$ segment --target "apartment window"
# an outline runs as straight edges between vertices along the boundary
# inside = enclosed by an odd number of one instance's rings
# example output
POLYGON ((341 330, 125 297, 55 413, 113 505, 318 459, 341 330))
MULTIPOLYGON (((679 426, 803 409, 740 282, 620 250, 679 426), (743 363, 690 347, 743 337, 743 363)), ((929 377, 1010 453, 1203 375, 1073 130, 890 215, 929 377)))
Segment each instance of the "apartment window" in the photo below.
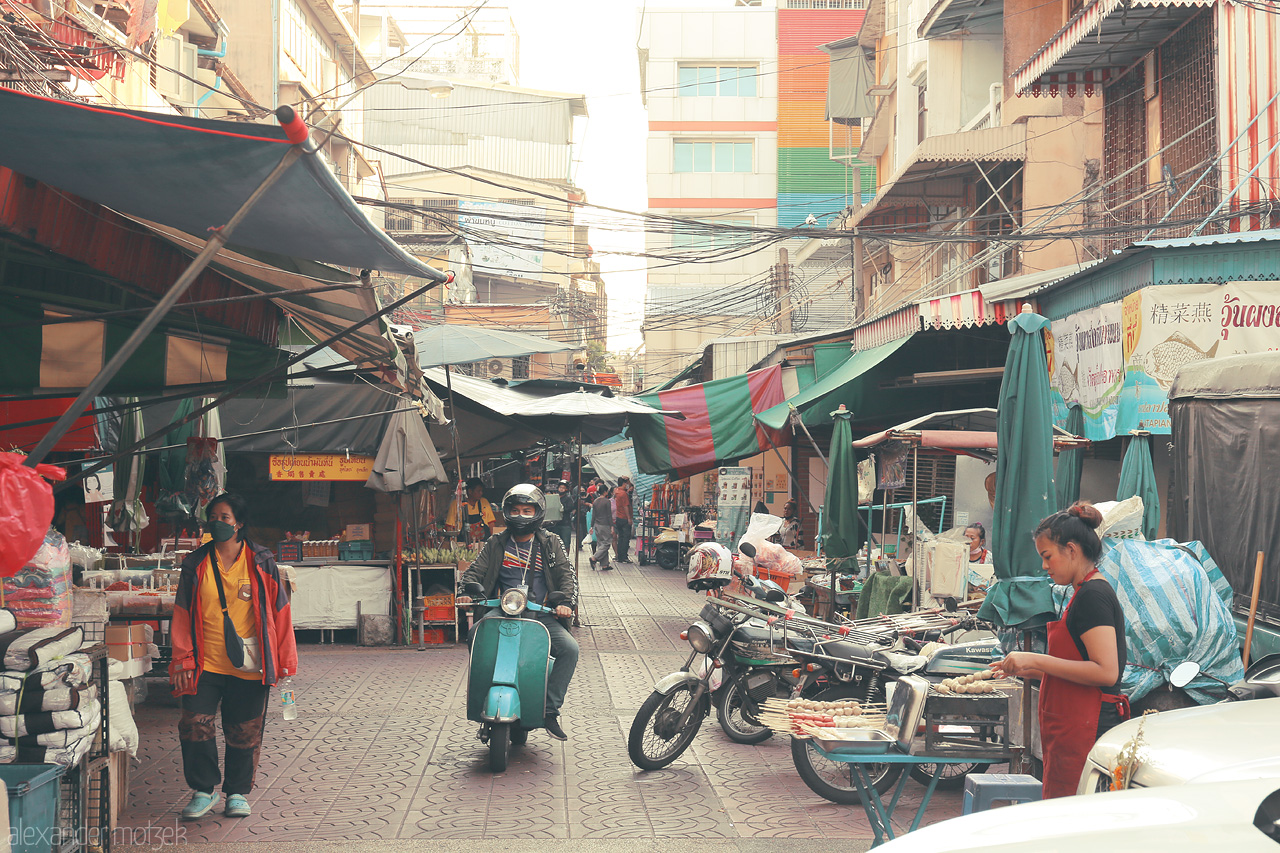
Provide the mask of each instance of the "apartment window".
POLYGON ((512 378, 517 380, 522 379, 529 379, 531 370, 531 356, 519 356, 512 359, 512 378))
MULTIPOLYGON (((415 217, 413 213, 402 209, 387 207, 385 221, 385 231, 415 231, 415 217)), ((414 205, 415 200, 411 198, 392 198, 388 201, 393 204, 404 205, 414 205)))
POLYGON ((737 247, 741 247, 751 239, 751 235, 743 232, 717 228, 716 226, 751 227, 754 223, 750 217, 718 217, 720 218, 702 220, 708 227, 703 229, 690 225, 682 225, 672 232, 672 247, 677 248, 727 250, 737 247))
POLYGON ((678 81, 677 94, 682 97, 755 97, 757 93, 757 77, 759 72, 756 66, 682 65, 678 69, 678 81))
POLYGON ((676 141, 674 145, 673 171, 677 173, 688 172, 753 172, 753 143, 749 141, 676 141))

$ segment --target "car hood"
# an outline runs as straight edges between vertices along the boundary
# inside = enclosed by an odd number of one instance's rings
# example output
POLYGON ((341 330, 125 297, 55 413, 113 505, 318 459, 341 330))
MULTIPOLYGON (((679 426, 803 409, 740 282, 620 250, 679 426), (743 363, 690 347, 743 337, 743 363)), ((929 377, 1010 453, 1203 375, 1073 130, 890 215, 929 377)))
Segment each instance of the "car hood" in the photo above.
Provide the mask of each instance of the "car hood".
POLYGON ((1089 761, 1104 769, 1113 768, 1120 751, 1142 725, 1144 748, 1142 761, 1133 777, 1133 784, 1142 787, 1176 785, 1198 780, 1280 776, 1280 729, 1275 725, 1280 716, 1280 697, 1248 701, 1223 703, 1151 714, 1125 722, 1104 734, 1089 753, 1089 761))
POLYGON ((1152 790, 1132 790, 1088 796, 1075 796, 996 809, 941 822, 916 831, 877 849, 886 853, 941 853, 945 851, 983 850, 992 853, 1028 853, 1052 850, 1056 853, 1096 853, 1101 850, 1159 850, 1163 853, 1211 850, 1276 852, 1280 847, 1251 824, 1262 800, 1280 787, 1276 780, 1252 780, 1237 782, 1177 786, 1152 790))

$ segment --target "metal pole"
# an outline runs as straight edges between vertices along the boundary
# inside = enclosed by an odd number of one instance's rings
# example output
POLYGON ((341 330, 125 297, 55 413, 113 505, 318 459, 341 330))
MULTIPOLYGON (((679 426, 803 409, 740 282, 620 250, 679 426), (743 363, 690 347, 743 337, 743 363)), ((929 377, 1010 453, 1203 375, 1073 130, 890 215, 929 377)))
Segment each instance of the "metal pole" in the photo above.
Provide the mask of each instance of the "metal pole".
MULTIPOLYGON (((577 527, 577 515, 575 514, 573 529, 575 542, 574 549, 574 561, 573 569, 575 577, 575 587, 579 592, 577 599, 574 604, 574 627, 580 627, 579 603, 581 599, 581 593, 578 570, 580 558, 581 539, 577 527)), ((576 478, 578 490, 575 499, 579 512, 581 508, 582 447, 582 446, 581 426, 577 439, 577 461, 576 465, 577 473, 576 478)))
POLYGON ((763 433, 767 441, 795 485, 796 489, 805 500, 814 515, 818 515, 818 510, 814 506, 797 478, 769 434, 768 430, 764 430, 763 433))
MULTIPOLYGON (((205 246, 109 361, 87 385, 25 460, 23 464, 33 468, 42 461, 69 429, 80 414, 115 376, 147 337, 184 294, 227 242, 234 231, 255 205, 304 152, 305 138, 301 141, 291 145, 280 161, 225 225, 212 229, 205 246)), ((291 107, 281 107, 276 116, 285 125, 296 119, 291 107)))
MULTIPOLYGON (((163 435, 194 420, 226 401, 282 372, 287 373, 288 369, 350 333, 376 320, 416 298, 422 293, 441 282, 433 281, 392 303, 338 331, 298 355, 254 378, 239 384, 208 403, 195 409, 179 422, 170 424, 130 445, 117 451, 113 456, 108 457, 55 485, 53 491, 57 493, 77 483, 85 477, 95 473, 163 435)), ((444 275, 443 281, 451 281, 452 273, 444 275)))
POLYGON ((458 482, 455 492, 454 500, 455 506, 455 519, 464 533, 466 545, 471 545, 470 527, 465 523, 465 500, 466 496, 458 441, 456 408, 451 379, 451 365, 445 365, 446 384, 450 408, 450 430, 458 475, 458 482))
POLYGON ((805 434, 817 454, 822 459, 825 468, 827 465, 827 460, 825 456, 821 451, 804 423, 800 414, 793 404, 790 407, 790 419, 794 432, 794 427, 798 425, 805 434))
POLYGON ((912 573, 913 578, 912 611, 916 610, 919 606, 920 600, 919 575, 917 573, 919 566, 919 560, 917 556, 917 532, 919 528, 918 511, 918 446, 913 446, 912 450, 913 456, 912 479, 912 528, 910 532, 911 539, 912 573))

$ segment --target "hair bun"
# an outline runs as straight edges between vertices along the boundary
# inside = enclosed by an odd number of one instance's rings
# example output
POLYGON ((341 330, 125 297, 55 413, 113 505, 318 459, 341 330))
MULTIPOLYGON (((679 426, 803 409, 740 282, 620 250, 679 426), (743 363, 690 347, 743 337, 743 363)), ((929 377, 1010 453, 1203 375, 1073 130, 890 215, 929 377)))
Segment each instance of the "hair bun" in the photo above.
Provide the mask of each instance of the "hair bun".
POLYGON ((1101 524, 1103 519, 1100 511, 1093 504, 1083 501, 1079 501, 1068 507, 1067 512, 1071 515, 1078 518, 1092 529, 1097 529, 1101 524))

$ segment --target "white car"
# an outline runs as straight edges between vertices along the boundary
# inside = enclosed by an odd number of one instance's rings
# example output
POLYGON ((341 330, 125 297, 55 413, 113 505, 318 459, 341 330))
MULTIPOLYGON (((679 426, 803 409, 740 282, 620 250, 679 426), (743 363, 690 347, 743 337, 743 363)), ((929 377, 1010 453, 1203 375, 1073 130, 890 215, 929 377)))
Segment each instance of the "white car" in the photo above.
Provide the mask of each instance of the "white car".
POLYGON ((1090 750, 1077 792, 1082 795, 1109 791, 1116 757, 1127 742, 1134 737, 1142 720, 1143 734, 1142 759, 1131 780, 1130 787, 1146 788, 1200 782, 1258 778, 1280 779, 1280 697, 1237 702, 1228 702, 1162 712, 1127 721, 1105 733, 1090 750))
POLYGON ((1125 850, 1182 853, 1189 851, 1230 851, 1236 853, 1280 850, 1280 831, 1275 824, 1280 815, 1280 780, 1254 779, 1242 781, 1171 786, 1156 789, 1123 791, 1086 797, 1075 796, 1000 808, 948 820, 912 832, 877 849, 886 853, 941 853, 945 851, 981 850, 985 853, 1093 853, 1125 850))

